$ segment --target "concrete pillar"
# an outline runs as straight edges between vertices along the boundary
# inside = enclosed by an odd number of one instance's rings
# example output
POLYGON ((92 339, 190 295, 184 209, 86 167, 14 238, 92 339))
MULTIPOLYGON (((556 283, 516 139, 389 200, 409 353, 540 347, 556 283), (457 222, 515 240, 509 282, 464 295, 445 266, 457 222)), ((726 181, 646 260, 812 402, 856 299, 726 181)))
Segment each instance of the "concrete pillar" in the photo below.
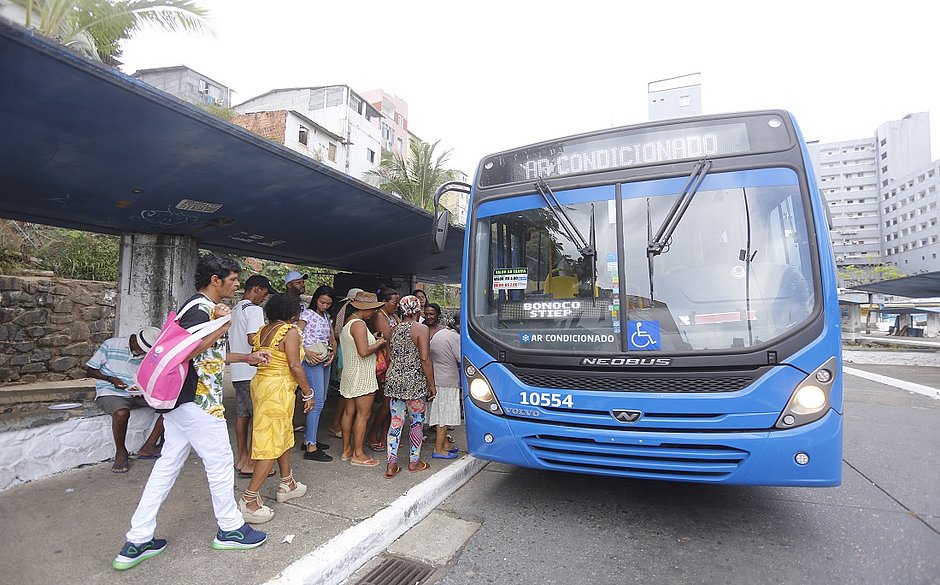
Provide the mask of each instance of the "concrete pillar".
POLYGON ((161 234, 124 233, 121 240, 115 334, 119 336, 130 335, 146 325, 161 327, 170 311, 176 310, 181 302, 195 293, 194 277, 198 254, 197 245, 192 237, 161 234))
POLYGON ((857 340, 858 334, 861 329, 861 308, 859 304, 851 303, 841 305, 842 315, 842 339, 853 342, 857 340))
POLYGON ((932 338, 940 336, 940 313, 929 312, 927 315, 927 323, 924 332, 924 336, 932 338))

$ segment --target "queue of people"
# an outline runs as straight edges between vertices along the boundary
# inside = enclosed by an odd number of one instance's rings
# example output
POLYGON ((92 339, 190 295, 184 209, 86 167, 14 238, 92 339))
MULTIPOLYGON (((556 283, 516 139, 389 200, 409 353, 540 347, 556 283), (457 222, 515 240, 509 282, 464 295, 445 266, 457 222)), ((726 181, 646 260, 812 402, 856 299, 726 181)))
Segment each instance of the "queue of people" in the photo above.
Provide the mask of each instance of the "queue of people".
MULTIPOLYGON (((148 438, 138 452, 138 459, 156 461, 121 550, 111 565, 118 570, 128 569, 166 549, 166 540, 155 538, 156 516, 191 449, 195 449, 205 465, 218 530, 211 546, 220 550, 253 548, 266 542, 266 534, 250 526, 270 521, 276 514, 260 494, 268 477, 280 473, 275 498, 279 504, 305 495, 308 487, 296 478, 291 461, 295 432, 304 431, 300 446, 304 460, 330 464, 329 444, 317 440, 331 379, 338 380, 339 397, 336 412, 326 431, 344 441, 340 460, 356 467, 375 467, 381 463, 365 450, 386 455, 385 478, 392 479, 399 473, 398 452, 407 417, 410 473, 430 469, 430 463, 419 459, 427 422, 438 430, 431 458, 456 459, 458 451, 446 430, 461 422, 459 395, 459 335, 441 325, 441 309, 420 290, 402 297, 397 290, 384 286, 374 293, 352 288, 339 300, 328 285, 316 288, 308 307, 301 303, 308 275, 292 272, 284 278, 285 293, 277 293, 266 277, 252 274, 245 282, 242 299, 231 309, 223 302, 237 291, 240 266, 228 257, 204 256, 197 263, 195 281, 198 292, 187 304, 195 302, 178 320, 184 328, 231 314, 232 320, 204 339, 189 357, 189 372, 175 406, 160 413, 148 438), (229 442, 222 403, 223 364, 230 362, 236 409, 236 457, 229 442), (236 501, 233 493, 235 472, 251 481, 236 501), (303 424, 295 428, 294 413, 297 402, 303 405, 303 424)), ((114 474, 128 471, 130 454, 124 444, 130 408, 140 406, 133 383, 136 368, 161 331, 148 326, 127 338, 108 339, 87 364, 88 376, 96 378, 97 404, 112 416, 115 445, 114 474)))

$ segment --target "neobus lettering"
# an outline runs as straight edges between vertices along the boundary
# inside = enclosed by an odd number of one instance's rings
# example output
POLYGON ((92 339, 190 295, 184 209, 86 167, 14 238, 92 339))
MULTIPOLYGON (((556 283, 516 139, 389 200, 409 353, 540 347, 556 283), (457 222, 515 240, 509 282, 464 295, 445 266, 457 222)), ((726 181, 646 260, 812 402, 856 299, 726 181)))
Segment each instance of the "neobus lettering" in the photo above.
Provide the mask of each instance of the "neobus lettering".
POLYGON ((525 161, 526 179, 536 179, 541 177, 603 170, 607 169, 714 155, 720 151, 719 136, 715 133, 682 137, 670 140, 661 140, 622 146, 618 148, 606 149, 560 155, 553 161, 547 157, 525 161))
POLYGON ((577 301, 556 301, 550 302, 523 303, 523 310, 528 312, 530 318, 547 317, 565 317, 571 315, 574 309, 580 309, 581 303, 577 301))

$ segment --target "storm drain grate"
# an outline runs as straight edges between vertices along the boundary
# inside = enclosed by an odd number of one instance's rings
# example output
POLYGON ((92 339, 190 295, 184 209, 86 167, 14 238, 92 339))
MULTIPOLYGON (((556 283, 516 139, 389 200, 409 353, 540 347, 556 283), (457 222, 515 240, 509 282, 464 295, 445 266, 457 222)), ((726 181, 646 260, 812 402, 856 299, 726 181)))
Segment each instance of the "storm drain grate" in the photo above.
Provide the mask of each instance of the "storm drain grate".
POLYGON ((421 583, 432 574, 434 570, 431 566, 401 557, 389 556, 378 566, 356 583, 356 585, 417 585, 421 583))

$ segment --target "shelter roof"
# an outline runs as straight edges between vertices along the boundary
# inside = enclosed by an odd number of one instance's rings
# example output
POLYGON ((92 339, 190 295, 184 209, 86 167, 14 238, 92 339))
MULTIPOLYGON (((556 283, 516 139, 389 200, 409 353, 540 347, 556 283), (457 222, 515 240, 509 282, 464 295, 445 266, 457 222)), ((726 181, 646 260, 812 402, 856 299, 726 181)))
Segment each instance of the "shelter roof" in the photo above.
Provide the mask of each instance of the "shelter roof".
POLYGON ((200 246, 212 250, 349 271, 385 275, 412 275, 429 282, 459 282, 464 230, 454 227, 443 254, 430 255, 431 214, 369 185, 225 121, 107 66, 85 59, 24 28, 0 20, 0 198, 0 217, 105 233, 144 232, 193 236, 200 246))
POLYGON ((853 290, 875 292, 913 298, 924 298, 940 296, 940 271, 932 272, 883 281, 851 286, 853 290))

